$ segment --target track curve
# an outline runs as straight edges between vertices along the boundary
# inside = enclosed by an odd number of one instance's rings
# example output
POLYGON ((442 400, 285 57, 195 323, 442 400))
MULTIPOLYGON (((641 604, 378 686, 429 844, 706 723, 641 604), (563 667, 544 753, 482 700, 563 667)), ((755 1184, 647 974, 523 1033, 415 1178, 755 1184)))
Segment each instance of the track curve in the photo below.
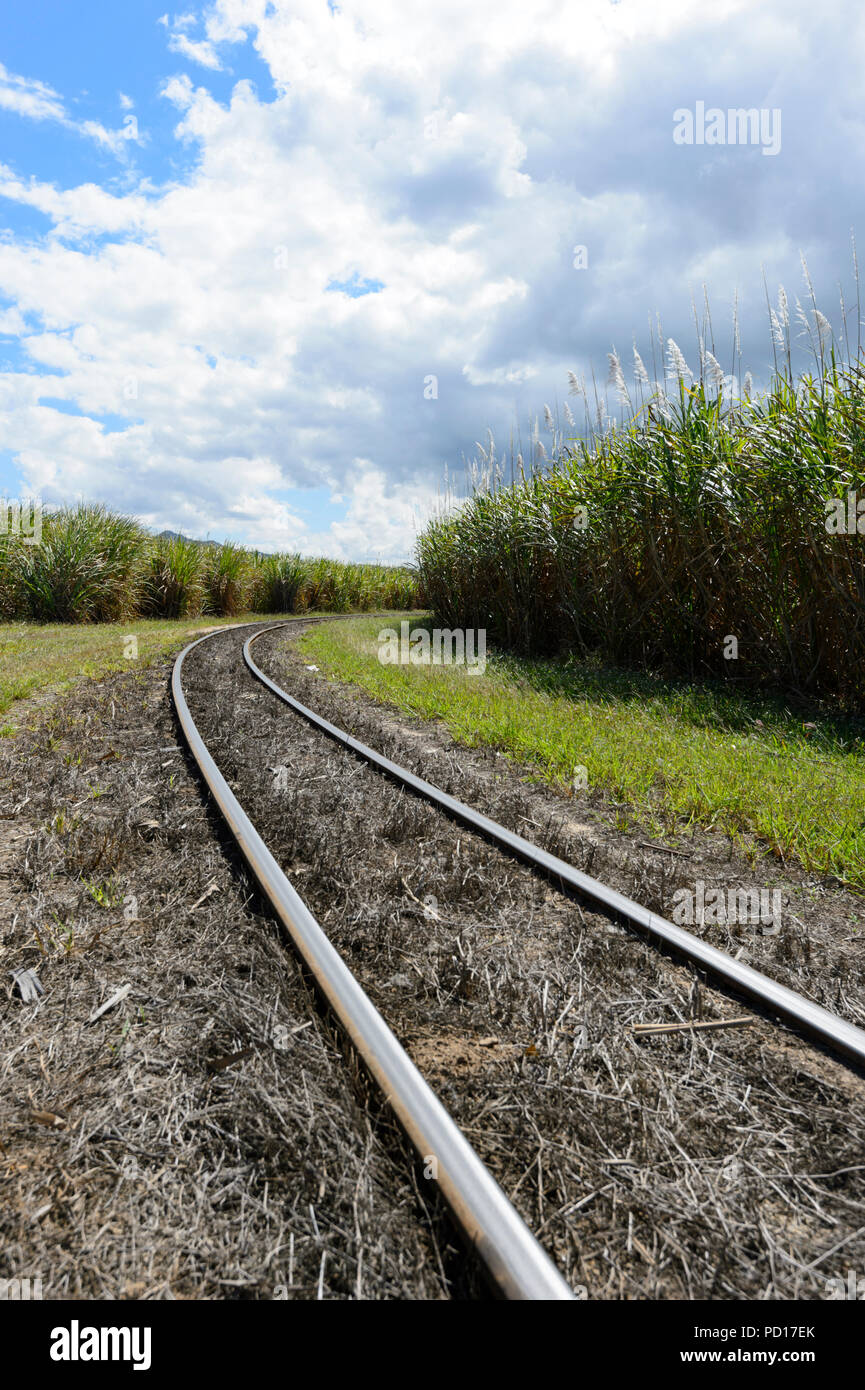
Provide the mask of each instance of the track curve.
MULTIPOLYGON (((222 628, 187 645, 176 659, 172 675, 172 694, 182 732, 208 788, 261 889, 374 1079, 379 1085, 423 1161, 435 1158, 438 1184, 460 1228, 485 1265, 496 1288, 510 1300, 573 1300, 571 1289, 426 1082, 288 880, 219 771, 194 722, 184 694, 182 680, 183 662, 190 651, 226 630, 222 628)), ((261 629, 261 633, 292 624, 278 623, 261 629)))
POLYGON ((252 643, 265 633, 289 624, 277 623, 249 637, 242 650, 248 670, 273 694, 312 725, 396 781, 512 855, 540 870, 555 884, 563 885, 624 919, 646 935, 708 971, 737 992, 810 1035, 860 1068, 865 1068, 865 1031, 653 912, 485 816, 349 735, 292 697, 261 670, 251 656, 252 643))

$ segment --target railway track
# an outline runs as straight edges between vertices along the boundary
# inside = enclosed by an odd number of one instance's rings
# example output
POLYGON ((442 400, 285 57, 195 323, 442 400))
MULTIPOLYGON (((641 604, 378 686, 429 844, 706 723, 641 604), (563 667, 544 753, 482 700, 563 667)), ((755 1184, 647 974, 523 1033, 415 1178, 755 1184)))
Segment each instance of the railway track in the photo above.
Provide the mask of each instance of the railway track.
POLYGON ((256 664, 251 655, 252 644, 270 628, 247 639, 242 652, 249 671, 278 698, 315 727, 393 779, 509 853, 544 873, 550 880, 612 912, 633 927, 709 972, 768 1012, 776 1014, 858 1064, 865 1064, 865 1031, 697 937, 497 823, 373 750, 307 708, 274 683, 256 664))
POLYGON ((426 1082, 288 880, 225 781, 197 729, 184 696, 182 678, 184 659, 193 648, 219 634, 214 633, 194 641, 177 657, 172 678, 172 693, 183 733, 205 781, 258 884, 372 1076, 376 1080, 423 1162, 435 1158, 439 1187, 468 1243, 476 1250, 497 1289, 507 1298, 525 1300, 571 1300, 574 1294, 426 1082))
MULTIPOLYGON (((437 1157, 439 1187, 467 1241, 476 1249, 497 1289, 509 1299, 568 1299, 574 1295, 415 1067, 271 855, 222 776, 195 725, 183 692, 182 666, 189 651, 219 634, 213 633, 190 644, 177 658, 172 681, 174 700, 185 737, 212 794, 255 877, 367 1067, 384 1092, 421 1158, 437 1157)), ((541 873, 564 892, 590 900, 657 943, 707 971, 769 1015, 807 1033, 858 1067, 865 1061, 865 1031, 713 947, 479 813, 355 739, 286 693, 257 666, 250 652, 257 638, 291 623, 279 623, 259 630, 244 643, 243 658, 251 674, 282 702, 324 734, 395 781, 541 873)))

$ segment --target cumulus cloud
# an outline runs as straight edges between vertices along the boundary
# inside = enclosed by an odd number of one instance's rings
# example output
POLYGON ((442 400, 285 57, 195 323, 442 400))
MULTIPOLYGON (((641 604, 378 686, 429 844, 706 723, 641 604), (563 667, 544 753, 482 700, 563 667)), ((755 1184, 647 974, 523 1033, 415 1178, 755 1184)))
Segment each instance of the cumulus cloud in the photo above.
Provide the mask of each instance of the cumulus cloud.
MULTIPOLYGON (((395 0, 346 0, 333 10, 321 0, 217 0, 202 12, 163 17, 168 49, 205 69, 195 79, 166 65, 162 99, 176 111, 173 138, 195 156, 189 174, 161 186, 59 185, 9 162, 0 167, 0 196, 42 211, 51 224, 44 238, 0 241, 0 285, 31 369, 0 374, 0 423, 26 482, 51 501, 82 492, 196 534, 231 534, 258 544, 399 557, 409 551, 417 512, 432 507, 446 461, 453 468, 489 424, 501 440, 567 391, 567 369, 606 371, 606 351, 636 336, 649 362, 648 311, 663 311, 665 331, 694 356, 689 292, 708 282, 725 365, 733 294, 739 286, 744 363, 759 377, 769 358, 759 267, 794 289, 802 245, 821 291, 846 273, 844 240, 860 208, 857 50, 863 19, 800 0, 769 0, 755 12, 741 0, 718 0, 709 8, 678 0, 643 5, 509 0, 472 6, 452 0, 407 9, 395 0), (762 159, 759 148, 680 147, 673 142, 673 112, 698 100, 721 106, 783 107, 784 143, 776 159, 762 159), (226 97, 207 85, 233 45, 251 43, 273 82, 266 93, 244 79, 226 97), (837 100, 814 120, 810 81, 817 57, 831 65, 837 100), (333 498, 324 524, 302 502, 323 491, 333 498)), ((47 120, 61 98, 33 82, 14 90, 47 120)))

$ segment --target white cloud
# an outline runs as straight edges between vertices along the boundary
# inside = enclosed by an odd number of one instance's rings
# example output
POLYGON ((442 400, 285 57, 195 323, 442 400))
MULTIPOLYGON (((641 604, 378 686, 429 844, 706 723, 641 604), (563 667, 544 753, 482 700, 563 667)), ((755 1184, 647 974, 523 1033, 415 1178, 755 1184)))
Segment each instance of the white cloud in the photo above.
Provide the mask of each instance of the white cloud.
POLYGON ((190 40, 184 33, 176 33, 170 39, 169 46, 172 51, 187 57, 193 61, 213 70, 221 70, 222 64, 212 44, 206 40, 196 41, 190 40))
POLYGON ((188 29, 195 26, 198 17, 192 12, 188 12, 177 16, 170 17, 167 13, 160 17, 157 22, 161 25, 175 31, 188 29))
POLYGON ((62 98, 54 89, 40 81, 12 74, 0 63, 0 108, 11 111, 26 118, 38 121, 53 121, 94 141, 116 154, 122 153, 127 147, 125 141, 130 138, 125 130, 110 130, 94 120, 76 121, 69 115, 62 98))
POLYGON ((46 120, 65 121, 65 111, 59 94, 46 84, 11 73, 0 63, 0 107, 35 120, 46 120))
POLYGON ((333 523, 326 532, 309 534, 301 539, 302 546, 309 552, 327 552, 339 560, 357 557, 382 562, 401 561, 410 556, 416 531, 433 512, 438 496, 437 490, 429 485, 390 484, 384 472, 367 459, 356 459, 346 499, 347 507, 345 519, 333 523))
POLYGON ((17 308, 0 311, 0 335, 17 337, 27 332, 26 320, 17 308))
POLYGON ((212 9, 204 17, 206 38, 192 39, 188 33, 198 25, 199 18, 195 13, 189 12, 171 17, 167 13, 157 21, 170 31, 169 50, 213 71, 223 70, 223 64, 215 46, 219 42, 236 42, 245 40, 246 30, 237 28, 233 21, 212 9))
MULTIPOLYGON (((809 110, 799 52, 829 43, 827 14, 815 17, 805 0, 769 0, 757 16, 739 0, 720 0, 710 9, 679 0, 645 6, 502 2, 470 6, 450 0, 407 10, 398 0, 344 0, 334 14, 323 0, 217 0, 206 11, 162 17, 169 48, 214 68, 223 62, 219 44, 253 43, 276 88, 276 100, 240 80, 226 103, 184 73, 166 77, 162 90, 196 162, 182 181, 109 190, 91 183, 67 187, 0 166, 0 194, 51 219, 45 239, 0 240, 0 288, 32 364, 64 373, 46 378, 10 369, 0 376, 0 428, 28 483, 54 500, 84 492, 193 534, 235 534, 260 545, 393 557, 408 550, 416 506, 431 507, 445 461, 459 474, 459 456, 491 423, 500 435, 567 392, 566 368, 605 364, 605 349, 637 334, 644 352, 648 310, 663 309, 666 330, 686 345, 689 287, 707 277, 722 323, 736 282, 748 289, 756 316, 761 260, 777 278, 788 274, 798 244, 818 243, 811 269, 843 274, 824 226, 828 194, 847 178, 838 224, 849 225, 863 199, 856 184, 843 94, 858 90, 854 57, 837 63, 838 116, 828 111, 819 132, 796 130, 795 109, 809 110), (801 142, 770 162, 741 149, 712 154, 673 146, 672 111, 702 95, 721 104, 785 104, 785 140, 801 142), (352 278, 384 287, 358 297, 326 289, 352 278), (40 396, 62 397, 90 419, 38 405, 40 396), (588 245, 589 269, 573 267, 574 245, 588 245), (315 490, 317 512, 306 511, 303 489, 315 490)), ((53 89, 3 75, 0 88, 30 101, 33 119, 68 119, 53 89)), ((840 52, 856 52, 839 19, 833 31, 840 52)))
POLYGON ((52 184, 42 183, 32 178, 26 181, 18 178, 8 166, 0 164, 0 196, 36 208, 51 218, 56 234, 65 238, 83 237, 93 232, 112 233, 143 228, 148 220, 148 202, 140 195, 115 196, 94 184, 84 184, 70 190, 60 190, 52 184))

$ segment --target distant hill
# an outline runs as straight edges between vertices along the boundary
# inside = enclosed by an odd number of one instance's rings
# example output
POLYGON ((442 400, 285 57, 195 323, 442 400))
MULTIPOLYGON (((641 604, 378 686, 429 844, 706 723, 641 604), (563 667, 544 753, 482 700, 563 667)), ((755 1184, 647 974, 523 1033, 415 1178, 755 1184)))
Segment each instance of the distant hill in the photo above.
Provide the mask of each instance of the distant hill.
MULTIPOLYGON (((176 540, 183 540, 190 541, 193 539, 181 533, 169 530, 165 530, 157 534, 157 539, 176 540)), ((218 547, 221 543, 212 539, 194 541, 197 544, 214 546, 218 547)))

